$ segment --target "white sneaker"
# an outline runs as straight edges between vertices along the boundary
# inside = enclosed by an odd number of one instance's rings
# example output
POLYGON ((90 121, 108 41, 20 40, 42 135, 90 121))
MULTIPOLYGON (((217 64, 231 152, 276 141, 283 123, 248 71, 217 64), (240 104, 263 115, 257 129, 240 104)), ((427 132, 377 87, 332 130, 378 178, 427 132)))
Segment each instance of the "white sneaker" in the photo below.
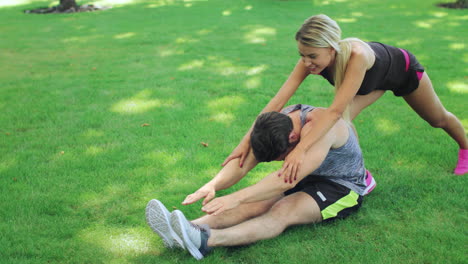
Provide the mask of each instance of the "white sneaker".
POLYGON ((194 224, 187 220, 182 212, 178 210, 172 212, 170 217, 171 221, 171 225, 173 229, 177 234, 183 241, 185 247, 190 253, 194 257, 199 260, 208 254, 212 249, 207 246, 207 242, 210 235, 210 230, 208 225, 204 225, 200 226, 194 224))
POLYGON ((177 247, 184 248, 183 243, 179 236, 175 233, 170 224, 170 213, 166 208, 160 201, 153 199, 147 204, 146 211, 146 220, 151 229, 161 237, 165 245, 170 248, 177 247))

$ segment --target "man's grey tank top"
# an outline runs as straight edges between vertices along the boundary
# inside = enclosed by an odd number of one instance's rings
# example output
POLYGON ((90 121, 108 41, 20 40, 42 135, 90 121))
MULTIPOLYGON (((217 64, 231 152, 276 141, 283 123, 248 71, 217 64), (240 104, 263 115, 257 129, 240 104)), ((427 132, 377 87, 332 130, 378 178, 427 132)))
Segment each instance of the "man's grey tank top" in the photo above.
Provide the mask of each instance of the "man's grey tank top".
MULTIPOLYGON (((342 146, 338 148, 330 150, 325 159, 320 166, 307 177, 319 176, 323 178, 344 186, 354 191, 360 195, 364 195, 364 191, 366 187, 365 180, 365 169, 361 150, 356 136, 351 126, 348 126, 349 136, 347 142, 342 146)), ((300 109, 300 115, 302 126, 305 125, 307 113, 315 109, 315 107, 309 105, 297 104, 288 107, 282 110, 282 113, 287 114, 300 109)))

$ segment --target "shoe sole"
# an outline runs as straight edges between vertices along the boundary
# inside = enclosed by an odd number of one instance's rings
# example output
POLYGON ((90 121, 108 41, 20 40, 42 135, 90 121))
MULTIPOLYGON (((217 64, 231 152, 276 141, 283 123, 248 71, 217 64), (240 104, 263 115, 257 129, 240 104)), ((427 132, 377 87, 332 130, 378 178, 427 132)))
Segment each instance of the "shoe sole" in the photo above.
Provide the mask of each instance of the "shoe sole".
POLYGON ((160 201, 152 199, 147 205, 146 210, 146 221, 150 228, 161 237, 166 247, 172 248, 176 246, 183 248, 183 243, 177 235, 172 229, 170 223, 170 213, 160 201))
POLYGON ((185 248, 189 251, 192 256, 198 260, 202 260, 203 256, 197 247, 193 244, 188 235, 184 227, 188 221, 180 210, 176 210, 172 212, 171 217, 171 225, 174 231, 178 236, 182 238, 185 248))

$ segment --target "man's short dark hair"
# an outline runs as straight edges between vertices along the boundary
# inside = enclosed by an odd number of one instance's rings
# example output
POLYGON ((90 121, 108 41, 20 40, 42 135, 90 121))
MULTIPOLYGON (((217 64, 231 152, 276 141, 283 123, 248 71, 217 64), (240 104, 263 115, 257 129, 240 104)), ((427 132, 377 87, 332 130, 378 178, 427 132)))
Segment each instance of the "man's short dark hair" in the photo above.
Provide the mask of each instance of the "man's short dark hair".
POLYGON ((290 146, 289 139, 289 135, 293 129, 293 124, 291 118, 284 114, 276 112, 267 112, 259 115, 254 125, 250 140, 251 146, 256 159, 260 162, 268 162, 276 159, 286 152, 290 146))

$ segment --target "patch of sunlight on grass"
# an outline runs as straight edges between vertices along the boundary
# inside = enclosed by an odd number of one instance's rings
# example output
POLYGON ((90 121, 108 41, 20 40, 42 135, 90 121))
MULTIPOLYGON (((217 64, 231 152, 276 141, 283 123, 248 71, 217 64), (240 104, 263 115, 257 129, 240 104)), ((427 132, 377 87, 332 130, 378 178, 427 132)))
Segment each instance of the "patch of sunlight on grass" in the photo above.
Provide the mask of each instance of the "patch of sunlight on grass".
POLYGON ((105 151, 104 148, 97 146, 90 146, 86 149, 85 153, 86 155, 95 156, 105 151))
POLYGON ((165 166, 172 166, 174 165, 184 157, 181 153, 175 153, 171 151, 170 153, 161 151, 155 151, 149 153, 144 156, 145 159, 148 159, 157 163, 158 164, 162 164, 165 166))
POLYGON ((49 159, 51 163, 55 162, 59 162, 64 160, 68 160, 75 155, 75 152, 72 152, 75 150, 66 150, 65 148, 61 148, 55 152, 49 153, 51 154, 49 159))
MULTIPOLYGON (((169 170, 163 174, 158 174, 154 176, 158 179, 164 177, 164 182, 165 182, 164 186, 165 190, 164 192, 156 186, 157 189, 152 191, 155 194, 162 194, 169 191, 171 196, 178 197, 176 204, 165 204, 170 208, 177 209, 172 206, 178 206, 185 196, 191 193, 191 191, 187 192, 188 193, 181 192, 181 188, 187 187, 191 190, 195 191, 205 182, 196 182, 187 174, 174 169, 175 170, 169 170)), ((154 182, 160 186, 162 185, 158 182, 154 182)), ((153 197, 158 197, 163 198, 158 195, 153 197)))
POLYGON ((420 43, 422 41, 419 39, 415 39, 411 38, 413 39, 404 39, 400 41, 397 42, 397 46, 408 46, 420 43))
POLYGON ((97 130, 93 129, 89 129, 82 134, 87 138, 95 138, 104 136, 104 132, 102 131, 97 130))
POLYGON ((400 128, 398 124, 396 123, 391 122, 390 120, 384 119, 381 118, 381 119, 376 120, 376 128, 387 135, 400 131, 400 128))
POLYGON ((396 158, 393 162, 393 167, 402 167, 406 165, 406 166, 408 165, 407 161, 404 161, 406 160, 400 158, 396 158))
POLYGON ((265 71, 268 67, 267 65, 258 65, 260 66, 253 67, 247 70, 246 74, 249 76, 254 75, 256 75, 260 74, 265 71))
POLYGON ((414 160, 409 160, 401 158, 396 158, 396 159, 392 161, 393 167, 401 169, 407 169, 410 171, 420 171, 425 169, 427 167, 419 162, 415 162, 414 160))
POLYGON ((253 77, 246 80, 244 84, 246 88, 250 89, 254 89, 260 87, 262 83, 261 78, 259 77, 253 77))
POLYGON ((433 12, 432 14, 434 17, 441 18, 445 17, 449 14, 446 12, 433 12))
POLYGON ((178 70, 182 71, 195 69, 196 68, 202 68, 205 62, 202 60, 195 60, 188 62, 179 66, 178 70))
POLYGON ((117 184, 112 184, 114 185, 109 185, 103 190, 99 192, 89 192, 81 194, 82 201, 82 206, 85 208, 101 208, 107 204, 113 202, 115 202, 128 194, 129 191, 127 185, 117 184))
POLYGON ((351 15, 355 17, 362 17, 365 15, 363 13, 359 12, 352 12, 351 15))
POLYGON ((252 10, 253 8, 253 6, 249 5, 248 5, 243 8, 246 10, 252 10))
POLYGON ((20 5, 30 4, 31 3, 36 1, 32 0, 3 0, 1 1, 0 2, 0 7, 4 7, 20 5))
POLYGON ((83 230, 79 235, 80 238, 90 244, 100 247, 117 256, 135 256, 148 253, 152 247, 150 238, 142 234, 146 233, 143 230, 134 228, 114 228, 102 226, 101 227, 97 226, 83 230))
POLYGON ((447 83, 447 86, 451 92, 466 94, 468 93, 468 84, 464 82, 454 81, 455 82, 451 82, 447 83))
POLYGON ((228 76, 230 75, 243 73, 246 69, 244 67, 236 66, 230 61, 211 56, 208 57, 209 61, 213 62, 213 70, 224 76, 228 76))
POLYGON ((456 41, 456 38, 453 36, 445 36, 443 37, 442 38, 442 39, 450 41, 456 41))
POLYGON ((449 26, 455 27, 460 26, 460 23, 456 22, 450 22, 446 24, 449 26))
POLYGON ((324 5, 329 5, 335 3, 343 3, 349 1, 347 0, 324 0, 326 1, 320 0, 314 0, 314 5, 319 5, 317 6, 324 5))
POLYGON ((236 107, 237 108, 245 101, 242 97, 236 96, 227 96, 222 98, 216 99, 208 103, 208 108, 211 110, 212 114, 209 119, 209 120, 218 122, 227 125, 231 124, 235 118, 232 113, 235 112, 236 107))
POLYGON ((355 18, 339 18, 335 20, 342 23, 353 23, 357 21, 357 19, 355 18))
POLYGON ((238 108, 241 104, 245 102, 244 98, 243 98, 239 96, 226 96, 221 98, 215 99, 209 102, 208 105, 209 109, 216 112, 226 110, 233 110, 233 108, 238 108))
POLYGON ((160 107, 163 105, 161 101, 156 99, 156 100, 131 99, 130 99, 126 100, 121 101, 113 106, 112 109, 113 112, 122 113, 132 114, 139 113, 143 113, 148 111, 153 108, 160 107))
POLYGON ((242 66, 238 66, 234 65, 231 61, 212 56, 209 56, 208 59, 212 64, 213 71, 215 71, 222 75, 227 76, 237 74, 245 74, 249 76, 254 75, 260 74, 261 73, 268 69, 268 65, 261 65, 250 68, 247 68, 242 66))
POLYGON ((140 187, 140 193, 139 197, 141 200, 148 201, 152 199, 157 198, 155 195, 156 192, 157 194, 157 190, 161 190, 161 185, 157 182, 156 181, 151 183, 149 182, 144 182, 140 187))
POLYGON ((16 159, 10 159, 12 158, 8 159, 7 159, 0 162, 0 173, 5 171, 9 169, 10 168, 14 167, 17 163, 16 159))
POLYGON ((437 24, 437 20, 430 19, 432 20, 420 21, 414 22, 415 26, 419 27, 420 28, 427 29, 431 29, 435 23, 436 24, 437 24))
POLYGON ((205 35, 209 34, 213 32, 213 30, 207 29, 202 29, 196 32, 197 35, 205 35))
POLYGON ((453 50, 464 50, 465 48, 465 44, 463 43, 453 43, 449 45, 449 48, 453 50))
POLYGON ((175 43, 180 44, 192 43, 199 42, 199 40, 193 38, 185 37, 180 37, 175 40, 175 43))
POLYGON ((71 42, 80 43, 87 43, 91 41, 89 40, 93 40, 97 38, 99 36, 88 36, 84 37, 74 37, 66 38, 61 41, 64 43, 73 43, 71 42))
POLYGON ((222 13, 223 16, 229 16, 233 13, 229 10, 224 10, 222 13))
POLYGON ((462 119, 460 120, 462 124, 465 129, 468 129, 468 119, 462 119))
POLYGON ((174 55, 179 55, 184 54, 183 50, 179 50, 172 47, 165 46, 163 47, 159 46, 161 47, 158 47, 156 53, 161 57, 166 57, 174 55))
POLYGON ((176 1, 174 0, 161 0, 157 1, 153 0, 152 2, 151 0, 151 4, 147 5, 147 8, 155 8, 162 7, 170 5, 175 4, 176 1))
POLYGON ((99 1, 92 3, 99 6, 102 6, 123 5, 132 4, 140 1, 136 0, 99 0, 101 1, 97 0, 99 1))
POLYGON ((273 37, 277 34, 276 29, 271 27, 259 26, 247 26, 249 27, 245 27, 245 28, 248 32, 244 34, 244 39, 247 43, 256 44, 261 44, 266 43, 268 38, 273 37))
POLYGON ((461 16, 455 16, 455 19, 460 20, 468 20, 468 15, 465 15, 461 16))
POLYGON ((219 113, 212 115, 209 120, 213 121, 227 125, 228 125, 232 123, 234 119, 234 115, 231 113, 219 113))
POLYGON ((148 111, 154 108, 169 106, 175 103, 171 100, 165 101, 164 103, 158 99, 150 99, 148 98, 152 92, 148 90, 144 90, 135 96, 131 98, 123 100, 115 104, 111 107, 111 111, 123 114, 132 114, 143 113, 148 111))
POLYGON ((128 33, 123 33, 115 35, 113 38, 116 39, 123 39, 132 37, 136 35, 134 32, 126 32, 128 33))

